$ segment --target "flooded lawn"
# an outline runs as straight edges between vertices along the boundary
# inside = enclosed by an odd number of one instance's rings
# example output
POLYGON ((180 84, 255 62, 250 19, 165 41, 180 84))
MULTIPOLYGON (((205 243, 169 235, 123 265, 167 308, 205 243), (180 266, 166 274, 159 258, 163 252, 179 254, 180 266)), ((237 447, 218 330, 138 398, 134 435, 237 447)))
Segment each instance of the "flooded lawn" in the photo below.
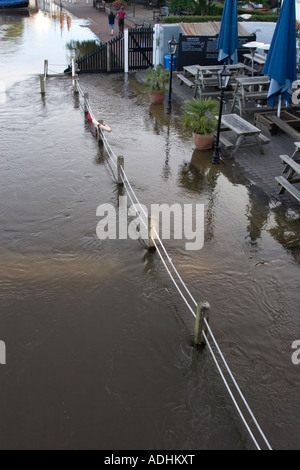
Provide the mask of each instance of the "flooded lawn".
MULTIPOLYGON (((68 65, 70 49, 58 39, 68 34, 67 42, 81 40, 78 31, 83 30, 90 41, 89 31, 73 20, 68 33, 57 26, 57 21, 44 12, 38 12, 20 20, 0 23, 0 52, 5 64, 5 73, 0 72, 1 91, 0 134, 1 143, 0 204, 1 228, 0 259, 0 339, 6 343, 7 363, 0 366, 1 385, 0 418, 0 449, 162 449, 166 450, 253 449, 254 445, 227 392, 208 348, 198 350, 193 347, 194 319, 176 290, 157 253, 149 253, 138 240, 99 240, 95 231, 99 220, 95 212, 100 204, 110 204, 118 210, 119 189, 112 175, 115 171, 104 148, 98 144, 85 120, 80 96, 74 96, 69 75, 47 79, 45 98, 40 95, 39 74, 43 72, 43 59, 49 59, 49 70, 56 64, 68 65), (56 38, 46 52, 43 48, 33 66, 19 73, 18 62, 23 50, 32 51, 32 37, 41 14, 48 29, 56 38)), ((211 153, 195 151, 189 133, 182 130, 179 107, 174 103, 172 116, 166 116, 162 108, 149 105, 147 93, 133 77, 120 75, 80 75, 80 85, 89 95, 90 104, 97 118, 103 119, 113 130, 106 138, 115 154, 124 156, 126 173, 140 202, 149 208, 153 204, 204 204, 204 245, 200 251, 186 251, 184 240, 166 239, 165 247, 194 298, 210 304, 210 324, 221 350, 260 426, 274 449, 298 449, 300 427, 299 366, 292 362, 292 343, 300 338, 299 303, 299 219, 297 214, 273 203, 259 188, 247 181, 237 165, 211 165, 211 153)))

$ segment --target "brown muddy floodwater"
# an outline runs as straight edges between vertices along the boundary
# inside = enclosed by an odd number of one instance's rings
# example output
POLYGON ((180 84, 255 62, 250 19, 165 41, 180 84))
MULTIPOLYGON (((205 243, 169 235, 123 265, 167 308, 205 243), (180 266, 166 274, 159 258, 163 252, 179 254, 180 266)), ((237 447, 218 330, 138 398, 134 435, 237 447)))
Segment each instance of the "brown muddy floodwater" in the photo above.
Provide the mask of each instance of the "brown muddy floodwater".
MULTIPOLYGON (((194 319, 178 294, 158 255, 148 253, 142 244, 134 240, 98 240, 96 208, 103 203, 117 207, 119 191, 113 179, 106 152, 97 142, 84 118, 81 98, 72 94, 70 76, 47 79, 45 99, 40 96, 38 71, 4 85, 3 74, 0 110, 0 221, 0 340, 6 344, 6 365, 0 365, 0 449, 147 449, 152 450, 255 449, 254 445, 225 388, 208 348, 197 350, 193 347, 194 319)), ((274 449, 298 449, 300 444, 300 366, 292 362, 292 342, 300 340, 299 239, 299 215, 269 200, 263 192, 244 178, 238 167, 231 164, 211 166, 211 154, 194 151, 190 134, 182 131, 179 118, 180 108, 174 104, 172 116, 167 118, 162 109, 150 106, 147 94, 133 77, 120 75, 80 75, 80 86, 89 94, 92 110, 114 130, 107 138, 116 155, 124 155, 126 173, 140 201, 148 207, 154 203, 205 204, 205 240, 203 248, 197 251, 185 251, 183 241, 171 239, 164 244, 195 299, 210 302, 210 325, 228 364, 266 437, 274 449)), ((6 70, 15 65, 15 49, 25 46, 29 36, 22 32, 18 38, 5 35, 0 42, 6 70)), ((266 448, 249 418, 250 425, 262 448, 266 448)), ((28 18, 24 30, 34 31, 28 18)), ((41 54, 40 71, 45 57, 41 54)), ((0 29, 9 30, 7 22, 0 29)))

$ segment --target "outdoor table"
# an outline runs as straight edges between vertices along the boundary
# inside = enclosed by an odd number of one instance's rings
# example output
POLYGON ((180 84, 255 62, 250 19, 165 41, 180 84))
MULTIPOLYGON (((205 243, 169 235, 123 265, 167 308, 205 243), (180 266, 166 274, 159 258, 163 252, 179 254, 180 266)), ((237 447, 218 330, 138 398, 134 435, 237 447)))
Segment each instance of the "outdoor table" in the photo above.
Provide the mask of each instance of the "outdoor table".
POLYGON ((260 153, 264 155, 263 144, 269 143, 269 139, 261 134, 261 130, 259 129, 236 114, 224 114, 221 119, 221 131, 220 142, 227 148, 231 148, 233 149, 230 156, 232 158, 239 148, 244 145, 250 145, 257 144, 259 148, 260 153), (236 141, 232 142, 224 138, 223 133, 228 131, 228 130, 233 132, 236 137, 236 141), (248 140, 249 137, 253 139, 248 140))
POLYGON ((246 102, 250 100, 255 102, 259 100, 263 100, 267 99, 269 82, 269 79, 266 75, 261 77, 236 77, 235 79, 236 83, 233 94, 233 100, 231 110, 232 113, 237 102, 241 116, 243 112, 246 112, 246 102))
POLYGON ((254 57, 256 49, 261 49, 264 43, 259 42, 255 41, 254 41, 247 43, 243 44, 243 47, 247 48, 250 50, 252 59, 252 77, 254 74, 254 57))
MULTIPOLYGON (((284 193, 286 190, 296 198, 300 203, 300 191, 292 185, 300 182, 300 165, 296 162, 294 158, 286 155, 280 155, 280 158, 285 166, 283 173, 287 173, 286 179, 282 176, 276 177, 275 178, 277 182, 281 187, 279 193, 280 194, 284 193)), ((300 143, 295 143, 298 144, 300 143)))
POLYGON ((266 56, 270 48, 270 44, 265 44, 265 42, 261 48, 264 52, 265 54, 266 56))
POLYGON ((199 67, 199 65, 192 65, 188 66, 184 66, 183 69, 185 77, 186 76, 190 76, 191 74, 194 78, 197 74, 197 67, 199 67))
POLYGON ((294 151, 291 157, 284 155, 280 155, 280 159, 281 159, 284 166, 282 173, 286 173, 288 177, 284 178, 283 176, 275 177, 275 179, 281 187, 279 193, 280 194, 284 193, 286 190, 292 194, 299 202, 300 200, 300 191, 293 186, 295 183, 300 182, 300 164, 299 166, 300 160, 300 142, 294 142, 294 151))
MULTIPOLYGON (((199 94, 200 99, 204 93, 206 86, 214 86, 214 87, 219 85, 218 76, 218 72, 223 69, 223 65, 221 63, 220 65, 204 66, 196 65, 195 90, 195 98, 199 94)), ((240 63, 236 64, 225 65, 227 69, 232 75, 232 79, 235 79, 239 75, 245 76, 246 73, 250 71, 251 72, 250 68, 244 64, 240 63)), ((207 93, 211 95, 211 92, 207 93)))

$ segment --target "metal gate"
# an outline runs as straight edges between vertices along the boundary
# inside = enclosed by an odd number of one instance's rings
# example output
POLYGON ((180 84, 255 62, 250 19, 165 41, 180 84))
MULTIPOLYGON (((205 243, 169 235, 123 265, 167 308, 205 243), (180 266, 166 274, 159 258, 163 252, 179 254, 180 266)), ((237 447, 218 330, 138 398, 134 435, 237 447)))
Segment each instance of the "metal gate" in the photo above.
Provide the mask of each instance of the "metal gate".
MULTIPOLYGON (((77 68, 78 73, 90 73, 113 72, 124 72, 124 39, 122 33, 120 35, 106 43, 100 46, 92 52, 76 60, 77 68)), ((64 71, 67 73, 71 72, 71 65, 64 71)))
MULTIPOLYGON (((76 62, 79 73, 124 72, 124 37, 121 33, 119 36, 100 46, 92 52, 77 60, 76 62)), ((128 58, 129 70, 137 70, 146 69, 152 66, 153 54, 153 30, 150 28, 141 28, 140 30, 132 29, 128 31, 128 58)), ((64 71, 67 73, 71 72, 71 65, 64 71)))
POLYGON ((133 29, 129 30, 128 37, 128 64, 129 70, 138 70, 147 69, 152 66, 153 62, 153 28, 142 28, 137 30, 133 29))

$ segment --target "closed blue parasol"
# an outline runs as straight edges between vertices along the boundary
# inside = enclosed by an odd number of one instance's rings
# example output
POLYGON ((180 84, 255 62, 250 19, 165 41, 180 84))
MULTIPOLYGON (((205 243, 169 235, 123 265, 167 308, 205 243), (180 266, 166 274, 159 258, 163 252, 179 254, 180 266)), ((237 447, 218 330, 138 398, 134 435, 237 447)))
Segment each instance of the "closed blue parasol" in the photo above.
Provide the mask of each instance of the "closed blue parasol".
POLYGON ((222 61, 226 59, 228 64, 238 64, 238 56, 237 52, 238 42, 238 34, 237 11, 237 0, 225 0, 222 18, 218 40, 217 44, 217 48, 219 51, 218 61, 222 61))
POLYGON ((268 101, 272 107, 275 105, 277 96, 279 97, 278 115, 280 115, 281 96, 288 104, 290 100, 290 88, 293 82, 297 79, 296 56, 296 25, 295 0, 284 0, 281 9, 273 36, 263 71, 271 79, 268 94, 268 101))

